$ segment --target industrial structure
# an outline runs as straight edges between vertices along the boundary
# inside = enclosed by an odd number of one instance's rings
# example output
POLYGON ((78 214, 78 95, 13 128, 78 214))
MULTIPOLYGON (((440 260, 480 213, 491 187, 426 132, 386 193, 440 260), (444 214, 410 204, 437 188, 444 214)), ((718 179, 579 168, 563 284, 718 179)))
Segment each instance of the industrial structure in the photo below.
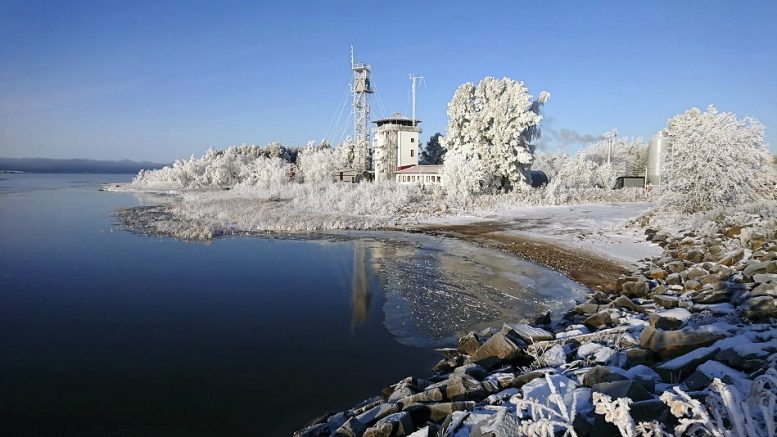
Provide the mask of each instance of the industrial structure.
POLYGON ((647 154, 646 185, 661 185, 662 181, 667 153, 671 153, 671 140, 661 131, 653 137, 650 141, 647 154))
POLYGON ((352 80, 350 90, 352 97, 353 137, 353 159, 351 168, 338 170, 333 175, 334 181, 349 182, 356 182, 374 177, 376 181, 393 180, 406 183, 440 183, 440 166, 419 166, 419 150, 421 129, 417 126, 421 121, 416 119, 416 93, 418 81, 423 81, 423 77, 410 74, 412 101, 412 118, 408 118, 398 113, 373 122, 375 126, 373 140, 370 142, 370 94, 375 93, 370 81, 371 69, 370 65, 354 61, 353 47, 351 47, 351 58, 352 80), (409 172, 398 175, 405 170, 409 172))
POLYGON ((360 173, 370 169, 370 158, 369 123, 370 109, 369 98, 373 91, 370 81, 371 66, 363 63, 356 63, 354 60, 353 47, 351 47, 351 56, 352 78, 351 90, 353 99, 352 107, 353 119, 353 132, 354 150, 353 169, 360 173))

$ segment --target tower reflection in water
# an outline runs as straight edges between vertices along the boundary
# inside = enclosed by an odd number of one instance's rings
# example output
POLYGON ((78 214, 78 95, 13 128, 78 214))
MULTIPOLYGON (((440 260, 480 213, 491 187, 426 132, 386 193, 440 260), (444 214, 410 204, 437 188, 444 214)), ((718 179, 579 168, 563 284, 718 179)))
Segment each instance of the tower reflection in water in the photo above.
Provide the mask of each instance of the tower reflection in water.
POLYGON ((354 250, 352 276, 351 305, 352 307, 351 332, 353 334, 359 326, 365 324, 369 317, 370 304, 372 299, 371 292, 371 279, 369 273, 369 262, 368 249, 362 240, 355 240, 353 243, 354 250))

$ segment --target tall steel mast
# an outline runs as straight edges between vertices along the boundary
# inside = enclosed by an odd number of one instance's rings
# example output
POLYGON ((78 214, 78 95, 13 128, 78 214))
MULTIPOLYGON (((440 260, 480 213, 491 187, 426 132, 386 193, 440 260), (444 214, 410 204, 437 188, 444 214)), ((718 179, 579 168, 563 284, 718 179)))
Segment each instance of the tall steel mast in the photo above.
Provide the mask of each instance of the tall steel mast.
POLYGON ((360 172, 366 171, 370 168, 369 137, 369 118, 370 112, 369 95, 373 93, 370 82, 370 75, 371 69, 370 65, 354 62, 353 46, 351 46, 352 84, 353 106, 352 104, 353 120, 354 161, 353 165, 354 169, 360 172))

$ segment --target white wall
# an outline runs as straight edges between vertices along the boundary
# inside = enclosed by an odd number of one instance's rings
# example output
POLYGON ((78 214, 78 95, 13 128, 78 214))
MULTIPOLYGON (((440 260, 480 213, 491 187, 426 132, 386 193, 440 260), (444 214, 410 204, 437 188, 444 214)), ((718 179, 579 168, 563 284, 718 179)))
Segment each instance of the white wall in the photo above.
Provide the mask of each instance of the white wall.
POLYGON ((405 131, 399 131, 398 140, 398 148, 397 163, 398 167, 402 167, 410 165, 418 165, 419 132, 405 131))

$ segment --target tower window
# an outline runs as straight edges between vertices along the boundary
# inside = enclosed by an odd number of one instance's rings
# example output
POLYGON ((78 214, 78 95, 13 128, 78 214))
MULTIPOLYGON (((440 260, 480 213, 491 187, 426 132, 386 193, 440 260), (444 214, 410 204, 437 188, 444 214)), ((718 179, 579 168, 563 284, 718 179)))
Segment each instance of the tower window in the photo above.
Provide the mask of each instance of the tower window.
POLYGON ((413 157, 414 157, 414 151, 412 148, 410 151, 410 156, 413 157))
POLYGON ((413 137, 411 137, 410 140, 411 143, 414 143, 415 142, 415 138, 413 137))

